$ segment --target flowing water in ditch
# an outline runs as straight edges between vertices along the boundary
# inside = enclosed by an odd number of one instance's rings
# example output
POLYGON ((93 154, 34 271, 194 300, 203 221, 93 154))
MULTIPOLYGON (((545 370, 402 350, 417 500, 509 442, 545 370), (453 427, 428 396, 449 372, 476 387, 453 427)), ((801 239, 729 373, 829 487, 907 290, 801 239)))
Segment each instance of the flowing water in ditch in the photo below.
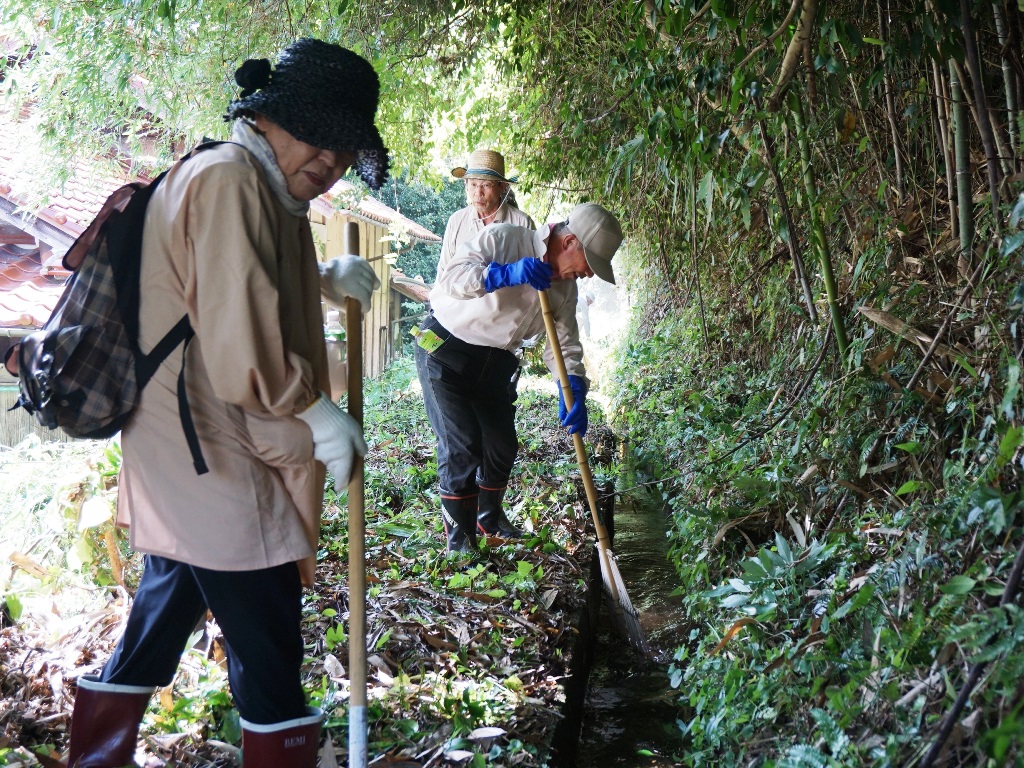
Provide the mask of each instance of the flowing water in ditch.
POLYGON ((646 661, 630 650, 609 623, 607 605, 602 606, 600 628, 586 699, 576 765, 580 768, 606 767, 639 768, 643 766, 676 766, 673 756, 681 752, 681 733, 676 721, 681 715, 677 702, 680 693, 669 685, 668 668, 676 648, 683 644, 690 629, 684 625, 679 597, 670 595, 679 580, 667 558, 667 520, 658 502, 641 491, 630 491, 615 500, 614 551, 631 601, 638 610, 655 659, 646 661))

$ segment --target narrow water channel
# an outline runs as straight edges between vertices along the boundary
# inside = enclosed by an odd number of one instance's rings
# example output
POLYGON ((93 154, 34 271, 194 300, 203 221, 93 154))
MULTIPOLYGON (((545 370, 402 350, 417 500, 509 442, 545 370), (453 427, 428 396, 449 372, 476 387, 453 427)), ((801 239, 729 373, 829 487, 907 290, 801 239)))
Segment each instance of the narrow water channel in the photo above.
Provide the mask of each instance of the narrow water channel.
POLYGON ((630 599, 639 612, 654 658, 645 660, 631 650, 610 625, 606 606, 602 606, 599 634, 587 692, 576 765, 580 768, 607 767, 633 768, 675 766, 683 745, 677 721, 681 713, 676 703, 679 693, 669 685, 668 668, 676 648, 683 644, 689 628, 683 626, 680 598, 670 595, 679 580, 667 558, 667 520, 659 504, 642 492, 632 491, 616 498, 614 550, 630 599))

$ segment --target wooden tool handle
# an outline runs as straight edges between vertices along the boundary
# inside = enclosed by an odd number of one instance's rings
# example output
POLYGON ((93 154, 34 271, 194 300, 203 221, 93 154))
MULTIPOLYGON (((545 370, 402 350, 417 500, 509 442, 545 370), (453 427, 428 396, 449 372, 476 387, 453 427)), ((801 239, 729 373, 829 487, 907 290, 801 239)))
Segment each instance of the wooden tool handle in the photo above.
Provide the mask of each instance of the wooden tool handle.
MULTIPOLYGON (((576 433, 572 435, 578 463, 598 539, 599 556, 605 561, 605 573, 611 573, 611 569, 607 561, 610 544, 606 528, 600 518, 598 507, 598 497, 590 467, 586 447, 580 434, 576 433)), ((548 296, 545 290, 538 291, 547 334, 558 371, 562 396, 567 410, 571 410, 574 404, 571 388, 548 296)), ((617 587, 612 580, 609 585, 614 603, 618 603, 617 587)))

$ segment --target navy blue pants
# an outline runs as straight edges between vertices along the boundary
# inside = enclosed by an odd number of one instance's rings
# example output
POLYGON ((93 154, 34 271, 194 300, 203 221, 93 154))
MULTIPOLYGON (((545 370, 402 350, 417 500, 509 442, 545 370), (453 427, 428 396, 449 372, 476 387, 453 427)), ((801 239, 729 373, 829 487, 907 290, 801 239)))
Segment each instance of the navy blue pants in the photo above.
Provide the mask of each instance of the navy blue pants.
POLYGON ((437 462, 441 495, 450 498, 464 498, 476 495, 479 487, 502 489, 507 486, 518 448, 515 420, 516 385, 519 362, 515 355, 503 349, 469 344, 452 335, 431 316, 422 324, 422 328, 432 330, 446 340, 434 353, 428 353, 417 345, 415 351, 418 377, 422 387, 427 415, 437 439, 437 462))
POLYGON ((123 634, 101 674, 100 682, 160 688, 171 683, 188 639, 208 609, 212 612, 226 640, 229 682, 234 700, 242 719, 258 724, 271 724, 306 716, 305 697, 299 676, 305 649, 300 631, 301 613, 301 582, 295 562, 255 571, 214 571, 147 554, 143 573, 123 634))

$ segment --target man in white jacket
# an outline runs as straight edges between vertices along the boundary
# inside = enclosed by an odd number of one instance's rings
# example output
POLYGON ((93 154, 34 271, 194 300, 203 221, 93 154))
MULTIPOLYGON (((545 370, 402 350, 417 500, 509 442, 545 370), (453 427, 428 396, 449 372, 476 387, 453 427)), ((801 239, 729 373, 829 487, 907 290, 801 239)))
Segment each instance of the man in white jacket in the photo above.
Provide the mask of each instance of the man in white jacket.
MULTIPOLYGON (((437 462, 448 551, 457 553, 475 549, 477 531, 505 538, 519 538, 523 533, 509 522, 502 505, 518 446, 515 424, 516 374, 519 362, 515 354, 523 340, 545 332, 537 290, 548 290, 558 337, 574 396, 574 408, 560 414, 561 423, 572 433, 585 433, 587 422, 585 398, 588 387, 575 311, 577 300, 576 279, 596 275, 614 284, 611 261, 624 236, 616 217, 594 202, 577 206, 566 220, 534 230, 509 224, 489 225, 460 246, 439 277, 430 295, 431 314, 419 327, 416 352, 417 370, 430 423, 437 437, 437 462)), ((550 338, 544 355, 549 369, 557 378, 550 338)))

